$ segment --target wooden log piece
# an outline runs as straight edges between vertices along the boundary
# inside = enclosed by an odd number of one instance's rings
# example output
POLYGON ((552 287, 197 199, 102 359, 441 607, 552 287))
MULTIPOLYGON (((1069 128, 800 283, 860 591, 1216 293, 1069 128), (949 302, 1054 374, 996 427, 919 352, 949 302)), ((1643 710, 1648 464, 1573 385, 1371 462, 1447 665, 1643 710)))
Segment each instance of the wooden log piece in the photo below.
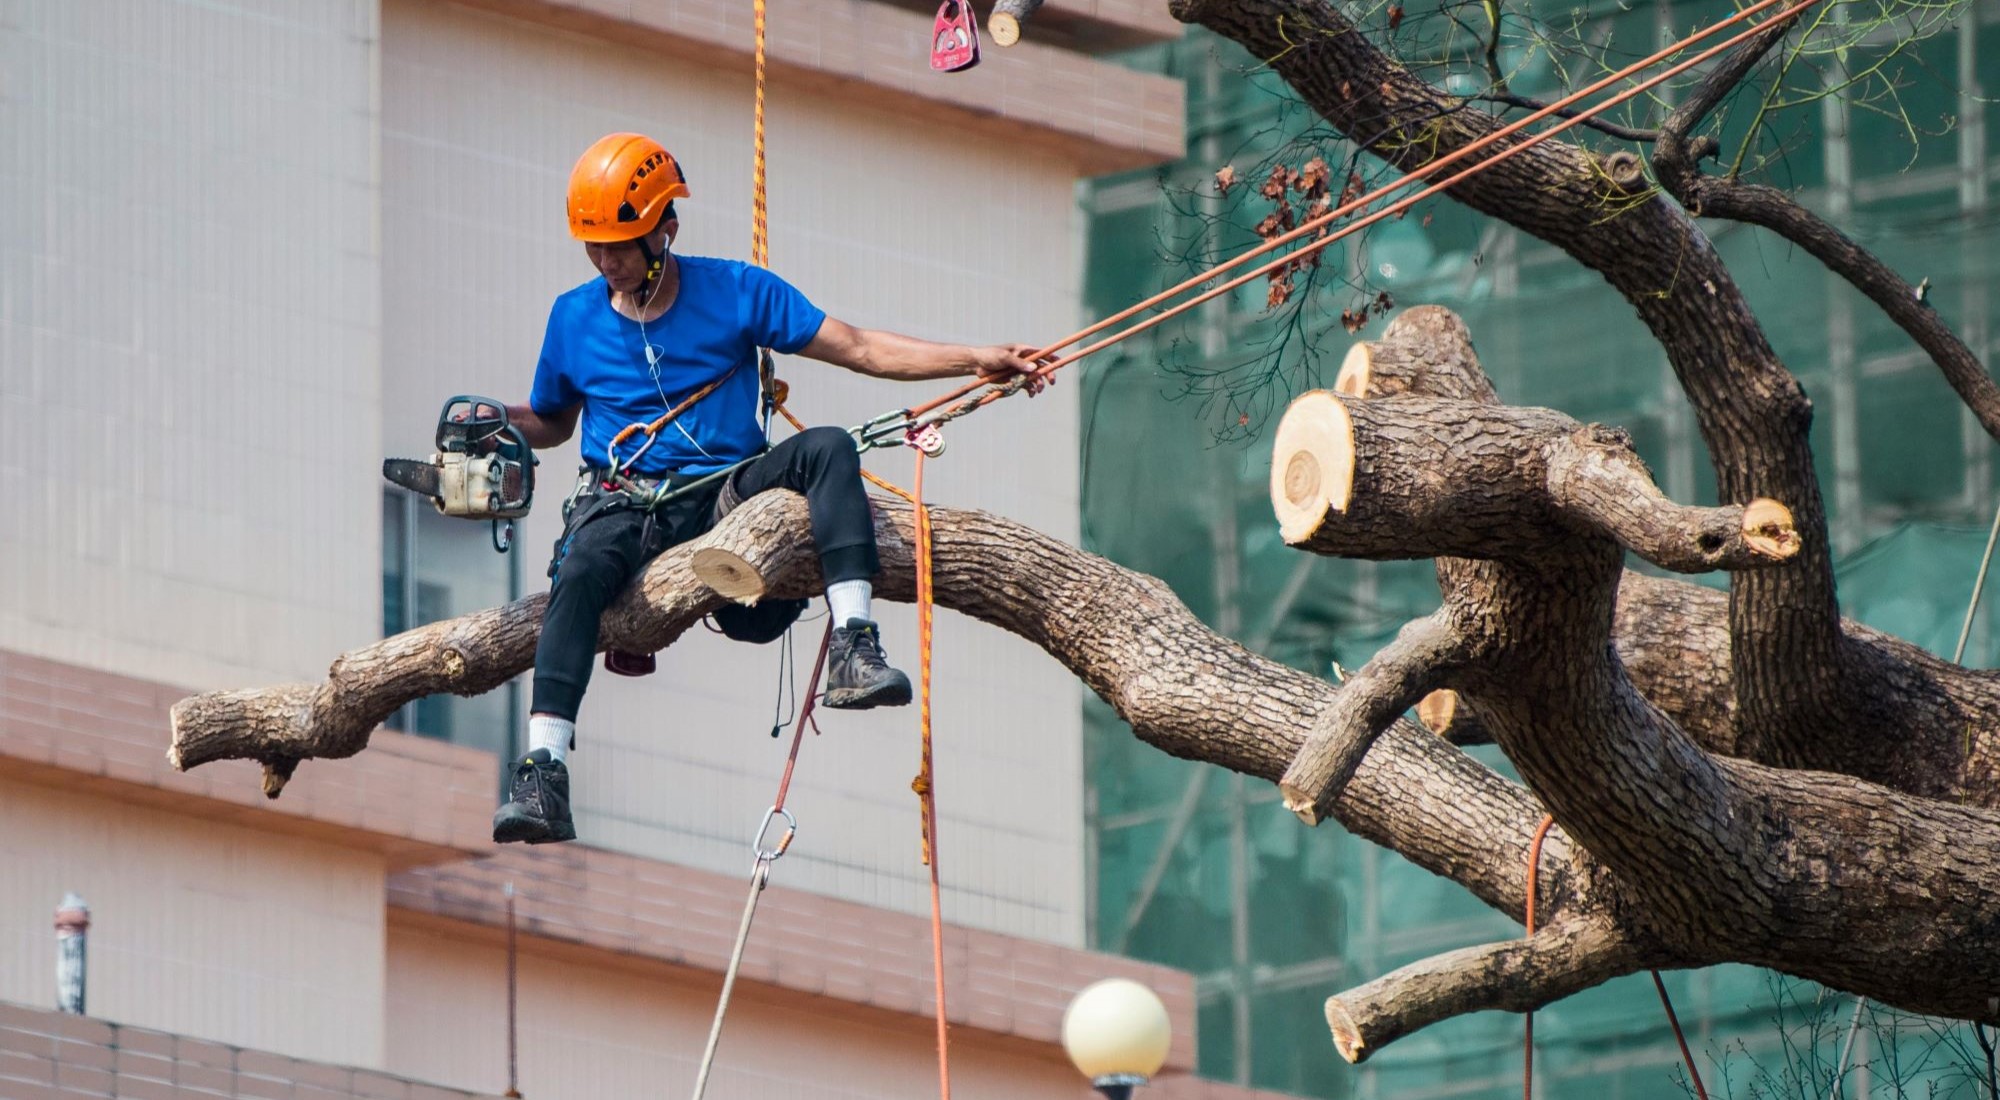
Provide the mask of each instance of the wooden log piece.
POLYGON ((988 18, 988 32, 994 42, 1001 47, 1009 47, 1021 40, 1021 23, 1041 7, 1044 0, 996 0, 988 18))
POLYGON ((1371 398, 1416 395, 1498 404, 1498 398, 1480 364, 1467 327, 1455 313, 1441 306, 1424 305, 1405 310, 1389 323, 1379 341, 1357 343, 1346 356, 1333 388, 1343 395, 1371 398))

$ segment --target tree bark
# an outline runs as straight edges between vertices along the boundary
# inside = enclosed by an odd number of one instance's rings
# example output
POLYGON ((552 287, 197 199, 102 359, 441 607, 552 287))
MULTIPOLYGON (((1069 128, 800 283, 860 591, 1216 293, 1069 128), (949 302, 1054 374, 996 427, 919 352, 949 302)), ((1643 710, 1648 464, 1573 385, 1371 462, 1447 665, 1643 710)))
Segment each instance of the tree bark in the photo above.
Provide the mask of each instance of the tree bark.
MULTIPOLYGON (((1560 481, 1545 476, 1551 433, 1532 411, 1407 397, 1375 401, 1349 399, 1356 480, 1345 508, 1327 508, 1322 525, 1294 545, 1346 557, 1395 558, 1447 548, 1463 560, 1440 573, 1445 606, 1358 676, 1364 701, 1328 713, 1380 714, 1374 693, 1405 704, 1440 680, 1460 695, 1564 829, 1644 902, 1631 920, 1683 958, 1718 946, 1744 960, 1892 1002, 1913 981, 1928 989, 1926 1011, 1972 1019, 2000 1018, 1986 1000, 2000 984, 2000 962, 1964 954, 1962 939, 2000 940, 2000 817, 1828 773, 1786 770, 1707 754, 1633 685, 1609 640, 1624 548, 1618 524, 1577 525, 1552 501, 1560 481), (1462 505, 1474 496, 1512 510, 1516 528, 1508 537, 1465 537, 1462 505), (1452 431, 1458 425, 1457 463, 1440 466, 1430 441, 1452 431), (1551 500, 1538 506, 1531 498, 1538 484, 1551 500), (1511 447, 1518 455, 1511 465, 1496 456, 1511 447), (1435 672, 1407 676, 1411 663, 1435 672)), ((1308 821, 1324 815, 1339 794, 1336 771, 1307 758, 1293 772, 1324 780, 1287 793, 1308 821)), ((1309 426, 1325 425, 1328 395, 1316 391, 1295 401, 1309 426)), ((1274 477, 1274 505, 1296 505, 1274 477)))
MULTIPOLYGON (((1857 776, 1907 792, 1992 808, 2000 806, 2000 673, 1962 668, 1862 624, 1843 620, 1843 669, 1869 687, 1854 693, 1840 719, 1869 736, 1827 736, 1818 741, 1806 766, 1857 776)), ((1761 742, 1745 734, 1738 718, 1732 676, 1727 596, 1712 589, 1627 571, 1620 582, 1613 642, 1637 685, 1708 751, 1755 759, 1761 742)), ((1335 386, 1344 393, 1368 398, 1447 397, 1498 403, 1461 320, 1440 306, 1417 306, 1396 315, 1379 340, 1356 345, 1335 386)), ((1491 736, 1460 706, 1446 735, 1455 743, 1484 743, 1491 736)), ((1458 562, 1440 558, 1441 583, 1450 583, 1458 562)))

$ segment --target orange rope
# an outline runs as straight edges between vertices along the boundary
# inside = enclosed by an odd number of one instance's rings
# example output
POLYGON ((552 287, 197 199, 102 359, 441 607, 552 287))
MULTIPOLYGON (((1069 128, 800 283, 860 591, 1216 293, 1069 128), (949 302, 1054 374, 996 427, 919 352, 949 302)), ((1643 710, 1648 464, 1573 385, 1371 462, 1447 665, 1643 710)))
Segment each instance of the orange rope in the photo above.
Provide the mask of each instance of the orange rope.
POLYGON ((761 267, 768 267, 768 237, 765 138, 766 60, 766 0, 754 0, 754 101, 753 124, 753 223, 752 262, 761 267))
POLYGON ((920 648, 920 715, 921 749, 920 772, 912 786, 920 797, 922 819, 922 857, 929 869, 937 1038, 941 1099, 950 1100, 948 1030, 942 937, 941 897, 932 744, 932 668, 934 608, 932 534, 929 512, 923 501, 924 453, 916 453, 914 492, 908 494, 914 508, 917 605, 920 648))
POLYGON ((1651 974, 1674 1034, 1695 1091, 1699 1100, 1707 1100, 1707 1095, 1673 1008, 1659 971, 1652 969, 1651 974))
MULTIPOLYGON (((1526 935, 1531 939, 1535 929, 1536 882, 1539 858, 1546 834, 1555 821, 1552 815, 1544 815, 1533 836, 1528 857, 1525 916, 1526 935)), ((1658 970, 1650 970, 1651 974, 1693 1086, 1699 1100, 1708 1100, 1708 1096, 1658 970)), ((1523 1100, 1532 1100, 1533 1042, 1533 1011, 1525 1014, 1524 1071, 1523 1100)))
MULTIPOLYGON (((906 491, 864 469, 861 475, 872 483, 911 502, 915 510, 917 597, 920 643, 920 712, 921 754, 920 773, 912 785, 920 796, 922 857, 929 868, 940 1100, 950 1100, 950 1087, 940 879, 935 844, 937 828, 932 759, 932 631, 933 611, 930 519, 922 500, 924 454, 917 452, 914 492, 906 491)), ((766 0, 754 0, 753 220, 752 263, 768 268, 768 216, 765 145, 766 52, 766 0)), ((806 702, 802 708, 774 809, 782 809, 805 729, 810 719, 833 628, 830 618, 806 702)), ((784 385, 772 378, 772 407, 797 431, 804 432, 807 426, 784 405, 784 385)))
MULTIPOLYGON (((1064 366, 1160 324, 1177 315, 1317 251, 1529 149, 1724 52, 1766 30, 1772 24, 1812 6, 1818 0, 1800 0, 1766 20, 1606 100, 1419 191, 1287 254, 1070 354, 1043 365, 1034 373, 1044 379, 1064 366)), ((1557 102, 1377 191, 1309 221, 1287 233, 1039 351, 1030 358, 1038 360, 1241 263, 1262 254, 1429 173, 1528 124, 1571 101, 1574 97, 1557 102)), ((978 380, 908 411, 913 418, 922 417, 985 386, 995 386, 986 393, 948 411, 945 420, 963 415, 1019 389, 1017 385, 987 383, 978 380)), ((1574 95, 1581 96, 1634 72, 1777 0, 1764 0, 1574 95)))
MULTIPOLYGON (((1526 888, 1526 908, 1525 921, 1527 938, 1532 938, 1535 928, 1535 906, 1537 891, 1537 873, 1540 853, 1547 833, 1554 822, 1553 815, 1545 815, 1534 833, 1528 857, 1526 888)), ((1533 1012, 1529 1011, 1525 1016, 1524 1062, 1524 1100, 1533 1100, 1532 1083, 1533 1059, 1533 1012)))
MULTIPOLYGON (((867 470, 859 471, 867 481, 910 502, 914 511, 916 594, 920 648, 920 772, 911 785, 920 798, 921 839, 920 858, 929 867, 937 1040, 941 1100, 950 1100, 948 1026, 943 950, 940 875, 936 848, 937 822, 934 791, 932 697, 934 595, 932 581, 932 532, 929 513, 922 499, 925 458, 923 451, 916 451, 914 491, 906 490, 867 470)), ((797 432, 807 430, 803 422, 781 403, 773 407, 797 432)))

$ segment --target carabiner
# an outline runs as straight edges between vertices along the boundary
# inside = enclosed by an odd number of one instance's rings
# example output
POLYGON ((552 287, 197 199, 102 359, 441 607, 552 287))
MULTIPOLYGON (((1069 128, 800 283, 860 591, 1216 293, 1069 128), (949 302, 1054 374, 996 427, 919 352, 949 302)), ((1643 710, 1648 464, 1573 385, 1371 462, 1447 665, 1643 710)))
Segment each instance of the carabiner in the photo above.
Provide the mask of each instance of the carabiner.
POLYGON ((768 864, 783 856, 794 838, 797 830, 796 820, 787 810, 774 806, 765 813, 753 840, 753 848, 758 864, 768 864), (769 848, 764 847, 766 836, 773 821, 780 816, 785 820, 785 828, 775 845, 769 848))

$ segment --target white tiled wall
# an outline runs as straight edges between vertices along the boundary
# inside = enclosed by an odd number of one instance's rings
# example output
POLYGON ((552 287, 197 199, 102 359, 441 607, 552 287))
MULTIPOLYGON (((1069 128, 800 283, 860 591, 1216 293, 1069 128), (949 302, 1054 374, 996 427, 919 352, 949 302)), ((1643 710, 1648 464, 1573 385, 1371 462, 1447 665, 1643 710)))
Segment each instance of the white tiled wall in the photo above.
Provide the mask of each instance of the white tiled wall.
POLYGON ((379 447, 376 44, 379 32, 376 1, 17 0, 0 6, 0 647, 195 686, 234 686, 320 674, 332 656, 380 631, 378 532, 373 480, 379 447))
MULTIPOLYGON (((685 165, 695 197, 681 203, 681 251, 744 258, 749 250, 751 89, 750 79, 431 0, 389 0, 383 33, 384 434, 389 451, 421 451, 440 399, 465 390, 525 398, 551 298, 594 274, 563 228, 563 187, 575 156, 601 133, 628 128, 658 135, 685 165)), ((847 106, 777 82, 768 101, 773 267, 838 318, 930 338, 978 342, 1047 340, 1076 327, 1078 222, 1070 168, 1021 149, 847 106)), ((1080 717, 1077 683, 1037 649, 944 611, 937 632, 937 744, 946 916, 966 924, 1072 944, 1083 941, 1080 717)), ((778 653, 697 636, 677 644, 648 681, 597 675, 581 716, 581 748, 571 761, 585 841, 731 872, 746 866, 748 836, 772 796, 785 745, 769 737, 778 653)), ((788 884, 912 912, 928 907, 910 779, 916 768, 915 709, 824 717, 826 736, 807 744, 793 800, 802 836, 779 871, 788 884)), ((1040 398, 1003 403, 952 429, 948 454, 927 476, 935 501, 998 511, 1071 539, 1076 528, 1075 386, 1062 384, 1040 398)), ((900 388, 806 361, 782 363, 796 409, 813 422, 847 424, 944 387, 900 388)), ((575 445, 544 457, 544 501, 525 525, 523 580, 539 589, 575 445)), ((891 658, 915 673, 915 624, 906 606, 881 611, 891 658)), ((907 484, 908 461, 893 455, 869 465, 907 484)))
MULTIPOLYGON (((521 1094, 543 1100, 685 1095, 694 1083, 720 983, 690 983, 524 954, 519 961, 518 1071, 521 1094)), ((853 1100, 930 1095, 937 1090, 934 1034, 924 1016, 863 1015, 830 1000, 803 995, 784 996, 747 984, 736 987, 707 1094, 739 1100, 853 1100)), ((506 1086, 505 953, 498 945, 462 943, 425 929, 391 927, 389 1070, 446 1086, 499 1094, 506 1086)), ((960 1028, 951 1045, 952 1095, 968 1100, 1094 1096, 1056 1048, 1044 1047, 1033 1057, 1025 1044, 1000 1045, 960 1028)))
POLYGON ((309 1059, 373 1067, 382 1065, 384 1037, 384 866, 381 857, 65 791, 0 781, 0 833, 9 839, 0 901, 0 1000, 54 1008, 55 940, 52 915, 64 893, 74 891, 89 904, 87 1009, 96 1017, 309 1059))

